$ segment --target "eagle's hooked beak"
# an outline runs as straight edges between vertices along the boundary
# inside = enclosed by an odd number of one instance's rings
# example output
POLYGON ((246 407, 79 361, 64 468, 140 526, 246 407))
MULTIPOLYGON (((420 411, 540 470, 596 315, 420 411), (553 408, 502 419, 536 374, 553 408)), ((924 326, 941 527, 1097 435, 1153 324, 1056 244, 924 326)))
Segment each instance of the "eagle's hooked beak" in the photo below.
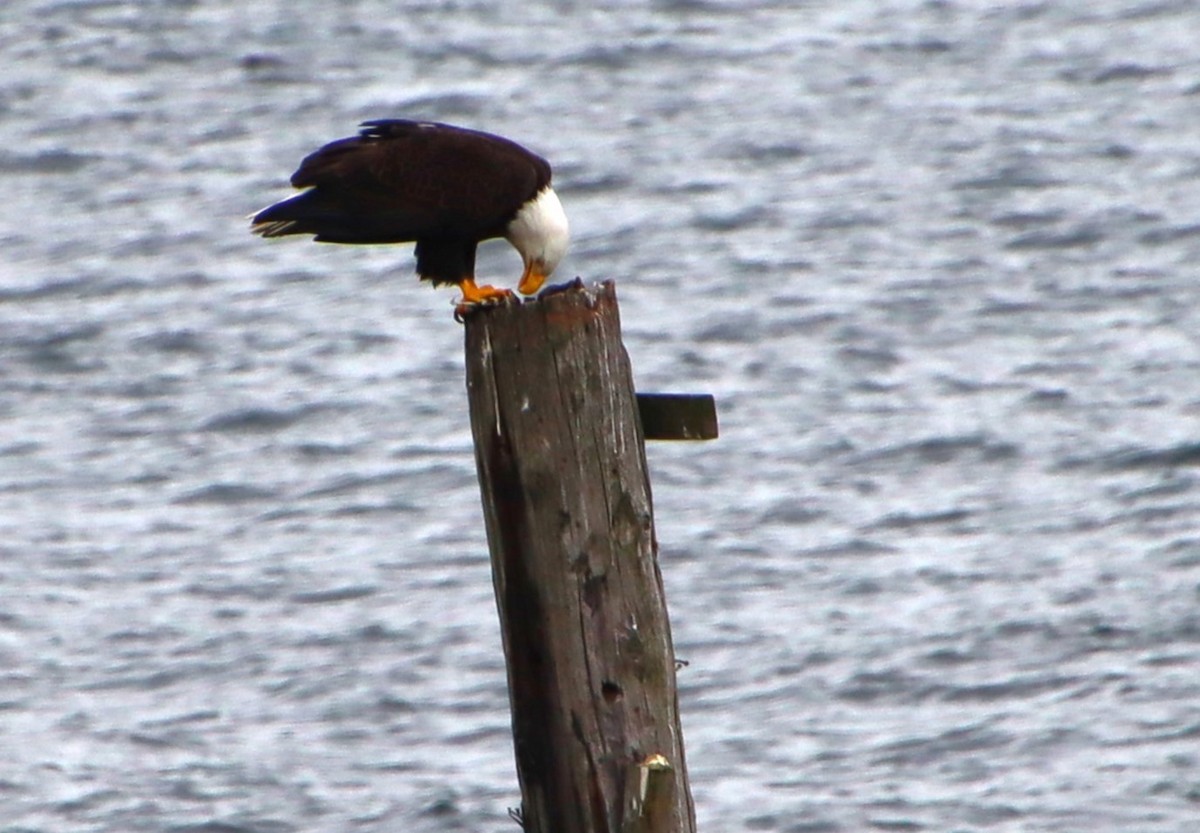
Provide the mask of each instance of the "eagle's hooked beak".
POLYGON ((535 258, 527 262, 517 289, 524 295, 533 295, 542 287, 548 275, 543 262, 535 258))

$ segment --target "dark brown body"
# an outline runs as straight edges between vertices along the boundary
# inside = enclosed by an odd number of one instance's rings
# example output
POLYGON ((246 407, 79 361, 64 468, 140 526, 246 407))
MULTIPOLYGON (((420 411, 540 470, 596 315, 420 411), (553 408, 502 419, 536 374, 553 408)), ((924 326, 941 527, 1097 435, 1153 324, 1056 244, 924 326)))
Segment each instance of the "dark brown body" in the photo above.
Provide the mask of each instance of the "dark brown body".
POLYGON ((477 243, 501 236, 520 209, 550 183, 551 169, 547 161, 503 137, 442 124, 401 120, 379 120, 364 123, 360 135, 330 143, 304 159, 291 179, 292 186, 310 190, 260 211, 252 220, 254 230, 266 237, 311 233, 317 241, 353 244, 416 242, 417 274, 437 284, 454 283, 473 277, 477 243))

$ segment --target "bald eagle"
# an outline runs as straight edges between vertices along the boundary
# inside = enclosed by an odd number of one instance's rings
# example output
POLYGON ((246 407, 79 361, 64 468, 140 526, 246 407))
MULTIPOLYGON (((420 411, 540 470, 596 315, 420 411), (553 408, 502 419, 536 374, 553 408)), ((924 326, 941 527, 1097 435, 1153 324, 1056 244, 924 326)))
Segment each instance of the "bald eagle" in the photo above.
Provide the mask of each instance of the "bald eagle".
POLYGON ((351 244, 415 242, 416 270, 420 278, 437 285, 454 284, 462 291, 461 308, 512 298, 512 291, 475 283, 475 259, 480 241, 503 237, 517 249, 525 266, 517 288, 524 295, 535 294, 565 254, 569 240, 568 221, 551 183, 551 167, 544 159, 506 138, 441 123, 389 119, 364 122, 357 136, 334 141, 305 158, 290 183, 304 192, 265 208, 251 217, 251 231, 266 238, 309 233, 316 241, 351 244))

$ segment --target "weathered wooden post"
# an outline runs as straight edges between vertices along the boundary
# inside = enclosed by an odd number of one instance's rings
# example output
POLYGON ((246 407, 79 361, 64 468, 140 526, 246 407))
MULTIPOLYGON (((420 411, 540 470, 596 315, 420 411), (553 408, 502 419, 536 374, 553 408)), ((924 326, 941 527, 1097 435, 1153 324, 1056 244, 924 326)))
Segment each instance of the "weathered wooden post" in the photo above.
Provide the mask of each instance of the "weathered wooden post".
POLYGON ((471 419, 507 667, 517 767, 522 793, 522 823, 529 833, 694 833, 695 824, 678 711, 674 656, 660 572, 642 435, 629 361, 621 341, 616 295, 611 283, 592 290, 578 284, 532 303, 507 305, 472 313, 466 320, 466 367, 471 419))

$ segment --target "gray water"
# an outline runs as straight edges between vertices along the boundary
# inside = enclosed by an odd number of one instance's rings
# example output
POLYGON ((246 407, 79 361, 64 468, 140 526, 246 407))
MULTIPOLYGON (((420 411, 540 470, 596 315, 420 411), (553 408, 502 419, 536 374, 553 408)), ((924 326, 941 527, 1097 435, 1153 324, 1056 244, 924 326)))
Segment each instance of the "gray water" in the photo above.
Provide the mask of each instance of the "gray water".
MULTIPOLYGON (((451 320, 451 294, 416 284, 408 247, 340 247, 252 238, 244 215, 287 194, 286 179, 303 155, 368 118, 406 116, 453 121, 509 135, 550 157, 577 239, 559 276, 617 280, 628 349, 641 390, 715 393, 723 422, 719 442, 649 447, 664 572, 681 670, 681 710, 701 831, 1191 831, 1200 827, 1200 7, 1190 0, 722 2, 152 2, 7 0, 0 24, 0 832, 512 831, 516 791, 502 662, 465 406, 460 328, 451 320)), ((483 248, 480 275, 512 284, 520 263, 503 242, 483 248)))

